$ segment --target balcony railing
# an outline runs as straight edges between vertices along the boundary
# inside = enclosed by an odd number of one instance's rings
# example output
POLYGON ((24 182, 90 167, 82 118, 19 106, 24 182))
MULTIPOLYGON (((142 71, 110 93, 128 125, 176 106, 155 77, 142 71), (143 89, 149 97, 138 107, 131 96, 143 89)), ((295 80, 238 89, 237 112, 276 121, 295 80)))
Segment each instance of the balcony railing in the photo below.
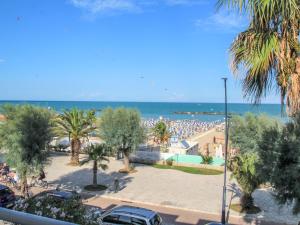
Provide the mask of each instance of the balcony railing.
POLYGON ((11 210, 5 208, 1 208, 0 206, 0 220, 17 224, 26 225, 79 225, 77 224, 71 223, 57 220, 49 218, 39 216, 22 212, 11 210))

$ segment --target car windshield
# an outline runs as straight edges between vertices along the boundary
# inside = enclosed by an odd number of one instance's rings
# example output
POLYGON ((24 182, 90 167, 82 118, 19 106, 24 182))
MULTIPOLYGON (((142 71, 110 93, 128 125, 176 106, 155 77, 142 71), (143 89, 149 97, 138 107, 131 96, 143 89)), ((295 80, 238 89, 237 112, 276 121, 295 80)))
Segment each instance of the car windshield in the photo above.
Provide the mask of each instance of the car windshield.
POLYGON ((150 221, 151 225, 160 225, 162 220, 160 216, 157 214, 155 215, 154 216, 150 221))

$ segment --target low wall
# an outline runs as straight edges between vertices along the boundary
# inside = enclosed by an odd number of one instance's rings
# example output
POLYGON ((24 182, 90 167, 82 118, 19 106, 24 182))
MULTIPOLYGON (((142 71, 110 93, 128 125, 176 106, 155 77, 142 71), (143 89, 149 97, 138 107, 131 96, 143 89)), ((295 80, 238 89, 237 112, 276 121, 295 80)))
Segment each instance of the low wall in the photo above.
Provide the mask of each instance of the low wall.
MULTIPOLYGON (((132 162, 146 164, 164 164, 167 159, 173 156, 175 156, 175 154, 171 153, 164 153, 157 151, 151 151, 153 152, 145 151, 135 151, 137 152, 131 154, 130 157, 130 161, 132 162)), ((223 166, 211 165, 203 164, 183 163, 178 163, 175 161, 174 160, 173 165, 174 165, 190 167, 199 168, 204 168, 218 170, 223 171, 224 169, 224 167, 223 166)))
POLYGON ((166 160, 171 157, 175 155, 176 154, 170 153, 163 153, 159 151, 136 151, 130 155, 130 160, 133 162, 149 164, 158 163, 158 162, 166 160))

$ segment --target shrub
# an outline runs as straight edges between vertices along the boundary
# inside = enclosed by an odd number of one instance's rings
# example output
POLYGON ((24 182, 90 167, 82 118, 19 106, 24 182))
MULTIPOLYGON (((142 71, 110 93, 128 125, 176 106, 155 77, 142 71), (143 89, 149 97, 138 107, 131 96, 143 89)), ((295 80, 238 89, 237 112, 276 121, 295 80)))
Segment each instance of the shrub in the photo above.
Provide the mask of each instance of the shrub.
POLYGON ((240 202, 243 210, 248 210, 254 207, 252 194, 255 190, 261 184, 261 180, 258 172, 257 171, 258 157, 256 153, 241 153, 230 160, 228 166, 232 173, 231 176, 236 179, 243 191, 243 195, 240 202))
POLYGON ((85 225, 93 225, 100 224, 100 213, 99 209, 95 208, 86 209, 82 203, 80 197, 76 197, 66 200, 58 200, 57 198, 43 194, 44 195, 37 196, 27 199, 22 198, 17 201, 15 205, 14 210, 21 211, 37 215, 46 217, 70 222, 85 225))
POLYGON ((200 154, 200 155, 202 158, 202 164, 208 164, 208 165, 213 163, 213 157, 208 155, 204 155, 200 154))
POLYGON ((170 158, 171 159, 167 159, 166 162, 168 166, 172 166, 174 161, 174 159, 170 158))

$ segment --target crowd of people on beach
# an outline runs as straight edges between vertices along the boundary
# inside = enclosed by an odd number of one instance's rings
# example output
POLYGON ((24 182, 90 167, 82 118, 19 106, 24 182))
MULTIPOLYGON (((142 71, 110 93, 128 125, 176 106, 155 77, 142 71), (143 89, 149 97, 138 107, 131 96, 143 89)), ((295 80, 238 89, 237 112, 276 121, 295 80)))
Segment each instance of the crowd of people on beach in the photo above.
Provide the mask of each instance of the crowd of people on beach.
POLYGON ((148 129, 152 129, 155 125, 157 122, 161 121, 165 122, 167 126, 170 133, 170 136, 174 136, 178 138, 180 140, 184 140, 189 138, 197 134, 199 134, 207 131, 221 124, 221 121, 219 120, 211 122, 207 122, 196 120, 171 120, 163 118, 159 118, 161 119, 144 119, 143 121, 143 125, 148 129))

